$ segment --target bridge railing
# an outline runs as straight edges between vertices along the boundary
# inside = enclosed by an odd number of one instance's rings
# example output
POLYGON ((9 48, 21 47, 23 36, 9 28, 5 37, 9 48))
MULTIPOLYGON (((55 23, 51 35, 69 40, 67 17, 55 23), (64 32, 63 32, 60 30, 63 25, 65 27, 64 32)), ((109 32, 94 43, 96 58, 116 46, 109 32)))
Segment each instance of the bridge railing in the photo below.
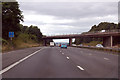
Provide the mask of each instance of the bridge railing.
POLYGON ((104 31, 102 30, 101 31, 92 31, 92 32, 87 32, 82 34, 90 34, 90 33, 92 34, 92 33, 110 33, 110 32, 120 32, 120 29, 114 29, 114 30, 104 30, 104 31), (102 31, 103 31, 103 32, 102 31))
MULTIPOLYGON (((101 33, 105 33, 116 32, 120 32, 120 29, 115 29, 113 30, 107 30, 101 31, 103 30, 100 31, 96 31, 88 32, 84 32, 81 34, 88 34, 101 33)), ((71 34, 65 34, 53 35, 48 35, 51 36, 65 36, 68 35, 66 36, 73 35, 78 35, 82 33, 71 33, 73 34, 69 33, 71 34)))

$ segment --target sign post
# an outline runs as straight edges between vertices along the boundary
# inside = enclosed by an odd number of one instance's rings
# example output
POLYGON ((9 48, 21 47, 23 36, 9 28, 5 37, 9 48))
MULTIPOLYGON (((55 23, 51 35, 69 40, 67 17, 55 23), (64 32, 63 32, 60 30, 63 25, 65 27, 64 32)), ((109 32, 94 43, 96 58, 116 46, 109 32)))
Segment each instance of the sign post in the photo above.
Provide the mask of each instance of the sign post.
POLYGON ((9 39, 10 37, 12 47, 13 47, 12 43, 12 39, 14 36, 14 32, 9 32, 9 39))
POLYGON ((14 37, 14 32, 9 32, 9 37, 12 38, 14 37))

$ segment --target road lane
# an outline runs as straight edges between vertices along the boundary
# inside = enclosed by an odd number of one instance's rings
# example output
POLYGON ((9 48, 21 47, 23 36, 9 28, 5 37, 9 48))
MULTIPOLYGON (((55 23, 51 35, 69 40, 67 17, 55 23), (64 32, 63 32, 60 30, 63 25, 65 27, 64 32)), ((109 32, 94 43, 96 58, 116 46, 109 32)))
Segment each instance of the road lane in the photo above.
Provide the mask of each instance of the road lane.
POLYGON ((75 65, 70 62, 61 54, 60 55, 60 51, 55 48, 46 48, 30 58, 20 64, 16 66, 12 69, 5 73, 3 75, 4 78, 72 78, 85 77, 89 77, 89 74, 86 74, 86 75, 82 72, 77 69, 76 66, 77 65, 75 65))
POLYGON ((2 69, 3 69, 10 65, 23 58, 27 56, 28 55, 29 55, 38 50, 42 48, 40 47, 32 47, 34 48, 29 48, 17 50, 3 53, 2 56, 2 69))
POLYGON ((102 51, 100 55, 100 51, 96 52, 92 50, 85 49, 73 48, 71 47, 67 49, 61 49, 57 47, 51 47, 53 48, 48 47, 43 50, 42 50, 36 54, 29 58, 23 62, 19 64, 7 72, 3 74, 3 77, 6 78, 117 78, 117 73, 118 67, 117 69, 118 61, 117 63, 118 57, 118 56, 106 54, 105 55, 102 51), (104 58, 108 59, 110 60, 105 60, 104 58), (92 55, 89 55, 90 54, 92 55))
POLYGON ((96 78, 114 78, 118 77, 118 57, 117 55, 113 55, 105 54, 105 53, 101 51, 101 54, 100 51, 93 52, 95 51, 87 49, 73 48, 69 48, 67 49, 62 49, 62 53, 63 52, 65 56, 69 56, 71 61, 72 62, 77 65, 82 65, 82 66, 87 72, 87 73, 91 74, 91 77, 96 78), (92 55, 89 55, 90 54, 92 55))

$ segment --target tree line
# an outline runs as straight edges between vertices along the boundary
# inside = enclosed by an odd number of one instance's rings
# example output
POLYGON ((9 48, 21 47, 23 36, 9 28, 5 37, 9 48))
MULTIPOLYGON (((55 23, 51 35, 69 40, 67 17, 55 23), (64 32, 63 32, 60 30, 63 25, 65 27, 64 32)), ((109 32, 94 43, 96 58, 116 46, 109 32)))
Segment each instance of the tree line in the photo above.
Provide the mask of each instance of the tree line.
POLYGON ((43 36, 39 28, 36 26, 30 25, 32 26, 24 26, 21 24, 19 23, 22 22, 23 22, 24 16, 23 17, 22 12, 19 8, 19 6, 18 2, 2 2, 2 38, 5 40, 9 41, 10 39, 8 35, 9 32, 14 32, 15 34, 15 38, 22 36, 24 36, 23 38, 27 37, 27 38, 35 41, 39 43, 40 42, 42 41, 42 36, 43 36))
MULTIPOLYGON (((102 22, 97 25, 92 26, 90 30, 88 32, 84 32, 81 34, 84 34, 90 32, 94 32, 104 30, 109 30, 120 29, 120 23, 118 24, 106 22, 102 22)), ((76 38, 75 40, 75 44, 89 43, 92 41, 97 41, 101 42, 103 40, 100 38, 92 38, 88 37, 86 38, 76 38)))

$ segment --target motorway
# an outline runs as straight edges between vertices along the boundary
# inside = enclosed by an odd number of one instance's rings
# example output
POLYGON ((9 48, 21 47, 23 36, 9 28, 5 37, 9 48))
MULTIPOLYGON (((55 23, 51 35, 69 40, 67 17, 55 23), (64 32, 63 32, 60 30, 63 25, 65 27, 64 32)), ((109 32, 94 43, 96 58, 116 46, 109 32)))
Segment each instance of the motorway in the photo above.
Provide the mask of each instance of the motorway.
POLYGON ((3 78, 118 78, 118 55, 110 54, 108 52, 104 52, 95 50, 92 50, 80 48, 69 47, 66 49, 62 49, 58 47, 38 47, 34 48, 31 48, 19 50, 13 51, 7 53, 3 53, 3 69, 4 70, 0 71, 0 74, 2 74, 3 78))

